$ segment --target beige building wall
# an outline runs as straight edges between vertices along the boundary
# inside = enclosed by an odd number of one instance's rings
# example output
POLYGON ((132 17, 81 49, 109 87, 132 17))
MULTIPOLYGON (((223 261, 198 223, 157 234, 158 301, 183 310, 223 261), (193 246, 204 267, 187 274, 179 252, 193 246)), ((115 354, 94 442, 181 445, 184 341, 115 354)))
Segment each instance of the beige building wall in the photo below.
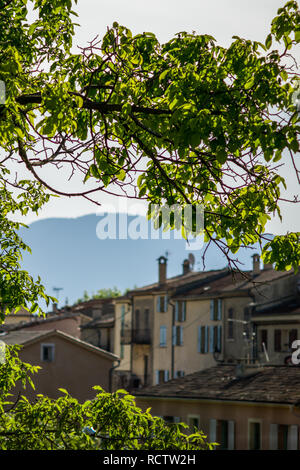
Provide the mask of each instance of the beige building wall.
POLYGON ((64 388, 75 398, 82 402, 95 396, 95 392, 92 387, 98 385, 108 392, 109 384, 109 371, 113 364, 113 359, 108 358, 70 341, 58 336, 55 333, 37 341, 24 346, 19 353, 21 361, 40 366, 41 370, 32 377, 36 387, 36 391, 31 391, 29 386, 24 394, 32 399, 37 393, 41 393, 55 399, 61 395, 57 388, 64 388), (41 344, 54 344, 54 362, 43 362, 41 359, 41 344))
POLYGON ((143 397, 137 396, 136 401, 137 405, 144 411, 150 407, 152 415, 164 417, 179 417, 181 422, 189 423, 189 417, 199 417, 200 428, 208 437, 211 442, 211 420, 219 420, 234 421, 234 450, 249 450, 249 426, 250 422, 261 422, 261 450, 270 450, 270 443, 271 425, 276 424, 294 426, 298 426, 298 449, 300 448, 299 437, 300 416, 289 405, 263 404, 232 402, 213 401, 196 399, 187 399, 143 397))
POLYGON ((131 305, 130 301, 124 299, 120 301, 116 301, 115 306, 115 317, 114 340, 114 352, 120 359, 120 366, 115 370, 123 370, 128 371, 130 370, 131 356, 131 341, 127 344, 121 344, 121 332, 122 310, 123 307, 125 312, 124 317, 124 329, 126 338, 131 337, 132 317, 132 312, 131 305))
POLYGON ((153 383, 156 381, 155 370, 169 370, 169 378, 172 378, 172 361, 175 375, 177 371, 183 371, 185 375, 203 369, 216 365, 216 362, 211 352, 204 353, 198 352, 198 327, 203 326, 222 326, 222 321, 214 321, 210 319, 210 299, 192 299, 184 298, 181 300, 186 300, 186 321, 175 321, 174 325, 183 327, 183 344, 173 346, 172 341, 173 334, 172 323, 173 316, 172 305, 168 305, 168 311, 163 313, 156 312, 155 316, 154 331, 153 356, 154 357, 153 366, 153 383), (160 330, 161 326, 166 326, 167 330, 167 346, 160 348, 160 330), (172 360, 172 348, 174 356, 172 360))

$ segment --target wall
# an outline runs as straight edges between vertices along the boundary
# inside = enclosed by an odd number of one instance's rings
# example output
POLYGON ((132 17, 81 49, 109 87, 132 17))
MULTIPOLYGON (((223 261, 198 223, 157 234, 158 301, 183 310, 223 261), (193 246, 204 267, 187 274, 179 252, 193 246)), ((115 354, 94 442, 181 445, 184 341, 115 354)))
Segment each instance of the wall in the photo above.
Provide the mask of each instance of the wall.
POLYGON ((43 367, 34 377, 34 382, 36 385, 36 390, 34 394, 28 389, 25 394, 30 397, 37 393, 42 393, 52 398, 56 398, 61 395, 57 388, 64 388, 74 397, 81 401, 93 398, 96 392, 91 388, 95 385, 99 385, 108 391, 109 383, 109 370, 112 365, 112 361, 96 353, 86 349, 59 336, 54 334, 38 342, 24 346, 19 354, 21 359, 26 362, 43 367), (55 356, 54 361, 49 363, 41 361, 41 343, 53 343, 55 346, 55 356))

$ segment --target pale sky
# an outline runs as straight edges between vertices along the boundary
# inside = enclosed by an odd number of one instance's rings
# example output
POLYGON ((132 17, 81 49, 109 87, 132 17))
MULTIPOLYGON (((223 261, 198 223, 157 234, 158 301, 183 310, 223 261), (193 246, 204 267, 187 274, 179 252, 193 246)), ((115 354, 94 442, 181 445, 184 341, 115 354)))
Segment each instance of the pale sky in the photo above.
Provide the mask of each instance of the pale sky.
MULTIPOLYGON (((135 34, 147 31, 153 32, 161 42, 165 42, 172 38, 177 32, 184 31, 190 32, 194 31, 198 34, 209 34, 215 37, 218 44, 227 47, 231 42, 231 38, 235 35, 249 39, 264 42, 270 28, 271 21, 276 15, 278 9, 284 5, 285 1, 279 0, 208 0, 154 0, 150 1, 136 0, 78 0, 78 5, 73 8, 79 16, 76 20, 81 26, 76 29, 76 36, 74 40, 74 52, 77 45, 84 46, 98 34, 101 39, 107 28, 115 21, 129 28, 135 34)), ((66 198, 60 197, 52 200, 40 213, 39 218, 58 217, 75 217, 100 211, 98 207, 80 198, 66 198)), ((275 219, 267 225, 267 231, 274 233, 286 233, 286 231, 300 231, 299 204, 282 204, 282 211, 284 219, 283 224, 275 219)), ((299 193, 299 186, 289 164, 283 171, 289 186, 288 197, 299 193)), ((56 188, 64 190, 64 181, 59 179, 59 174, 47 169, 47 181, 54 184, 56 188)), ((68 191, 77 191, 79 180, 74 178, 69 182, 68 191)), ((118 201, 113 201, 107 196, 101 196, 101 202, 113 204, 118 208, 118 201)), ((29 223, 38 218, 29 214, 25 222, 29 223)), ((137 212, 136 207, 132 211, 129 206, 129 212, 137 212)))

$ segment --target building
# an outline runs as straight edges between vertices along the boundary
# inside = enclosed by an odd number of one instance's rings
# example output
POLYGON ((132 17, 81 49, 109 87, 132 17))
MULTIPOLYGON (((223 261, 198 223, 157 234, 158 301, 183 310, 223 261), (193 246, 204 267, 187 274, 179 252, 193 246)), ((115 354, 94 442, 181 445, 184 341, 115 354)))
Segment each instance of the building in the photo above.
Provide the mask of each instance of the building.
POLYGON ((111 376, 114 365, 118 360, 117 356, 101 349, 59 330, 29 330, 25 328, 2 333, 0 337, 3 342, 8 345, 14 345, 18 344, 22 346, 19 356, 22 361, 34 365, 40 366, 41 370, 32 379, 37 389, 33 390, 28 387, 21 393, 34 400, 35 395, 39 393, 55 399, 62 395, 58 388, 65 388, 71 396, 83 402, 94 397, 95 393, 92 386, 99 385, 106 391, 110 391, 111 383, 111 376))
POLYGON ((298 281, 292 272, 277 272, 270 265, 260 267, 259 257, 256 253, 253 257, 253 270, 244 273, 233 272, 226 268, 212 271, 191 271, 188 259, 184 261, 181 275, 167 279, 167 259, 163 257, 158 258, 158 282, 129 292, 126 296, 116 299, 115 336, 114 342, 122 361, 117 371, 118 377, 122 376, 122 386, 133 387, 157 384, 213 366, 220 362, 266 362, 266 357, 259 354, 261 325, 256 318, 259 308, 276 305, 284 292, 294 291, 298 281))
POLYGON ((255 366, 220 365, 191 374, 184 377, 172 380, 165 384, 148 387, 134 391, 137 405, 144 410, 151 408, 151 415, 163 417, 167 422, 183 422, 189 425, 189 433, 196 428, 202 430, 210 442, 218 442, 217 449, 240 450, 274 450, 279 449, 296 450, 300 449, 299 433, 300 419, 300 368, 293 366, 255 366))

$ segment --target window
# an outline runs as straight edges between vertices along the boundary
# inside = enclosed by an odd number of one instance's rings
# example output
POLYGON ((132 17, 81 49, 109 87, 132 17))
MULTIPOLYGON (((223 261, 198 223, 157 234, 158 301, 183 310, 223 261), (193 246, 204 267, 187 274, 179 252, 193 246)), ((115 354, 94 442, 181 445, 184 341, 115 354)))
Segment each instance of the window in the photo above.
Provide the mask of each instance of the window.
POLYGON ((231 420, 222 420, 210 419, 210 441, 218 443, 217 449, 224 450, 233 450, 235 447, 235 422, 231 420))
POLYGON ((167 312, 168 299, 166 295, 162 295, 164 296, 158 296, 157 299, 157 312, 164 313, 162 312, 167 312))
POLYGON ((210 302, 210 319, 214 321, 221 320, 222 318, 222 303, 221 299, 212 299, 210 302))
POLYGON ((137 309, 135 311, 135 329, 138 330, 140 329, 140 311, 141 310, 137 309))
POLYGON ((178 371, 175 371, 174 376, 174 378, 184 377, 185 374, 184 371, 180 370, 176 370, 178 371))
POLYGON ((173 346, 179 346, 183 345, 183 327, 181 326, 173 326, 173 346))
POLYGON ((265 329, 264 329, 260 331, 260 336, 261 352, 264 352, 264 345, 267 351, 268 343, 268 331, 265 329))
POLYGON ((144 314, 144 319, 145 329, 149 329, 149 309, 145 309, 144 314))
POLYGON ((289 348, 292 349, 292 343, 296 340, 297 340, 298 333, 297 329, 293 329, 289 331, 289 348))
POLYGON ((172 416, 163 416, 164 421, 168 424, 180 423, 181 419, 180 417, 172 416))
POLYGON ((176 301, 175 306, 175 321, 182 322, 186 321, 186 301, 176 301))
POLYGON ((249 450, 260 450, 261 446, 261 423, 257 421, 249 421, 248 426, 249 426, 248 430, 249 446, 249 450))
POLYGON ((210 332, 209 337, 209 352, 213 353, 216 351, 222 352, 221 351, 221 326, 210 326, 209 329, 210 332))
POLYGON ((42 344, 41 347, 41 360, 45 362, 53 362, 54 360, 54 344, 42 344))
POLYGON ((208 326, 199 326, 198 329, 198 352, 203 353, 207 353, 208 351, 208 342, 209 344, 208 335, 208 326))
POLYGON ((166 347, 167 345, 167 327, 165 326, 161 326, 160 329, 160 347, 166 347))
POLYGON ((125 344, 121 343, 120 348, 120 358, 123 359, 124 357, 124 345, 125 344))
POLYGON ((156 385, 164 383, 168 381, 169 379, 169 371, 167 370, 156 370, 155 373, 155 383, 156 385))
POLYGON ((232 321, 234 316, 234 310, 233 308, 229 308, 228 311, 228 321, 227 338, 230 339, 234 339, 234 321, 232 321))
POLYGON ((281 350, 281 330, 276 329, 275 331, 274 329, 274 351, 276 352, 280 352, 281 350))
POLYGON ((196 431, 197 430, 199 430, 200 426, 200 416, 198 415, 188 415, 187 418, 187 423, 189 427, 189 431, 192 433, 196 431))
POLYGON ((298 450, 298 426, 296 425, 270 424, 270 450, 298 450))

